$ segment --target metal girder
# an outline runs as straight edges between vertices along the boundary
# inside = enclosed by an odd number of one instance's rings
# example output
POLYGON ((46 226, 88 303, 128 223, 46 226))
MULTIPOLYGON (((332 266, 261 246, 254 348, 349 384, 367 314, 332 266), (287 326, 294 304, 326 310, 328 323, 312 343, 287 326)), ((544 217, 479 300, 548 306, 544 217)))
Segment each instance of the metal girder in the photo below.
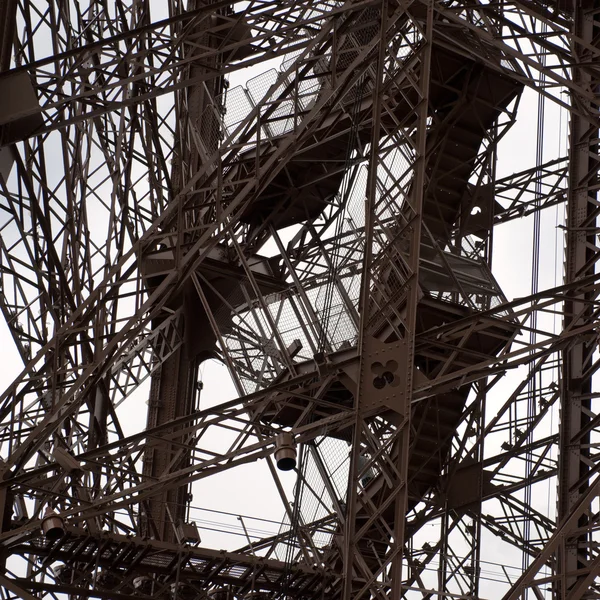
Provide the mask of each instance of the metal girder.
MULTIPOLYGON (((490 536, 507 552, 534 558, 524 576, 501 582, 512 599, 528 588, 539 598, 551 584, 558 598, 593 596, 597 570, 595 488, 596 394, 591 383, 597 363, 598 284, 596 270, 597 47, 589 8, 552 8, 541 2, 250 1, 242 7, 223 2, 194 6, 172 0, 161 10, 148 1, 108 3, 15 3, 19 27, 13 41, 2 34, 0 90, 19 89, 22 102, 1 112, 0 306, 26 368, 0 398, 1 489, 8 501, 0 532, 3 555, 25 557, 28 578, 8 569, 3 578, 9 593, 114 598, 145 593, 132 582, 137 575, 151 578, 154 595, 168 594, 186 579, 198 594, 228 585, 240 597, 253 592, 302 598, 487 597, 481 572, 490 536), (171 491, 266 457, 286 516, 278 533, 251 541, 237 553, 141 539, 140 515, 162 510, 171 491), (136 435, 123 435, 121 407, 137 407, 135 391, 150 375, 166 380, 170 366, 191 348, 178 295, 193 291, 209 353, 227 363, 240 398, 200 411, 188 406, 136 435), (560 286, 508 302, 490 269, 494 227, 568 199, 566 282, 560 286), (525 85, 572 113, 570 165, 558 157, 497 179, 498 148, 521 109, 517 98, 525 85), (300 466, 293 507, 269 459, 279 432, 291 432, 297 444, 311 444, 300 466), (523 502, 522 490, 559 480, 559 515, 523 502), (56 544, 43 542, 39 530, 44 507, 52 505, 67 523, 68 535, 56 544), (227 90, 223 80, 277 57, 283 65, 227 90), (97 579, 127 557, 129 571, 112 590, 97 579), (170 455, 143 472, 144 456, 167 447, 170 455), (564 311, 565 323, 555 332, 548 321, 564 311), (561 405, 561 435, 552 419, 561 405), (168 567, 148 558, 168 554, 168 567), (72 570, 52 572, 53 560, 72 570), (217 448, 213 436, 231 436, 217 448), (530 374, 511 381, 527 365, 530 374)), ((10 31, 9 3, 0 3, 3 31, 10 31)))
MULTIPOLYGON (((96 564, 107 572, 118 557, 120 578, 110 586, 99 581, 91 595, 98 598, 113 593, 131 593, 134 577, 143 571, 152 572, 162 571, 167 575, 176 567, 179 571, 181 580, 203 588, 207 581, 222 584, 233 583, 239 588, 250 587, 249 579, 259 571, 258 580, 261 586, 266 586, 272 590, 277 590, 286 574, 285 562, 244 553, 227 552, 187 546, 183 552, 179 544, 108 533, 92 536, 75 527, 70 527, 65 537, 59 544, 49 545, 39 538, 35 538, 14 549, 34 561, 61 561, 74 569, 82 569, 84 564, 96 564)), ((297 572, 300 576, 294 584, 295 593, 308 586, 317 584, 322 588, 332 576, 322 568, 307 565, 300 566, 297 572)), ((61 584, 69 586, 69 582, 62 581, 57 577, 55 581, 47 583, 47 590, 60 589, 61 584)), ((20 584, 26 589, 40 589, 34 583, 21 580, 20 584)))

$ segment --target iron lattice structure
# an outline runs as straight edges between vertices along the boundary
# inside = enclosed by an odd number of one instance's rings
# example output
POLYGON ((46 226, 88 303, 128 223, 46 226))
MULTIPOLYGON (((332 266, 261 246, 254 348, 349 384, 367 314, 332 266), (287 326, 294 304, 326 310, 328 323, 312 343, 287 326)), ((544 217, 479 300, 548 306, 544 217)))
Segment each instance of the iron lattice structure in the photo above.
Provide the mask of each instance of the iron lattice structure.
POLYGON ((596 0, 465 2, 458 0, 250 0, 238 3, 214 0, 0 0, 0 308, 25 366, 0 397, 0 598, 15 598, 283 598, 343 600, 366 598, 596 598, 600 595, 598 397, 594 383, 598 366, 598 150, 600 74, 600 5, 596 0), (222 549, 201 543, 190 502, 193 486, 262 459, 283 504, 281 526, 269 535, 247 534, 249 541, 222 549), (534 231, 534 286, 515 300, 504 294, 492 272, 493 231, 507 223, 524 223, 534 231), (518 172, 501 176, 502 144, 533 96, 538 103, 538 158, 518 172), (556 287, 539 286, 540 232, 549 208, 564 211, 564 280, 556 287), (198 365, 215 357, 226 364, 240 397, 208 406, 199 401, 198 365), (569 114, 568 154, 543 158, 544 107, 569 114), (297 459, 295 490, 281 483, 273 456, 280 433, 292 433, 297 459), (144 418, 134 435, 123 424, 144 406, 144 418))

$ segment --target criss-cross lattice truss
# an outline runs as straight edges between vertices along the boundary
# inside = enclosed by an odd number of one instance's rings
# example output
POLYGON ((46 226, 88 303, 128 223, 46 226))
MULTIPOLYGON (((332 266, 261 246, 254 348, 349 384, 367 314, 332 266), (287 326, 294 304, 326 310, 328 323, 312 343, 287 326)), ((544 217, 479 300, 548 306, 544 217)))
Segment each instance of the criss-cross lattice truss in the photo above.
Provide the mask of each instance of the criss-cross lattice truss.
POLYGON ((600 127, 600 1, 590 0, 473 2, 428 0, 0 0, 0 307, 23 367, 13 380, 8 364, 0 407, 0 598, 168 598, 184 600, 475 598, 591 599, 600 597, 600 414, 596 387, 598 360, 598 134, 600 127), (216 360, 227 366, 237 397, 224 401, 219 379, 201 381, 200 370, 216 360), (262 474, 264 506, 247 514, 248 470, 262 474), (505 256, 511 246, 528 249, 516 263, 505 256), (511 161, 528 143, 536 157, 511 161), (203 504, 207 491, 224 504, 203 504))

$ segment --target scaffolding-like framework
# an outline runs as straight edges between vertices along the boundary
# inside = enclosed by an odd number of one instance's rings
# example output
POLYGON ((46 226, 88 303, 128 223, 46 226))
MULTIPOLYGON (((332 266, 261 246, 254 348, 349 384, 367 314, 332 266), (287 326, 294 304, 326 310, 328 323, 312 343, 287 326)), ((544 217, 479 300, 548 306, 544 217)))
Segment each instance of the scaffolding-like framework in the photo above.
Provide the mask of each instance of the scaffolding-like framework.
POLYGON ((600 1, 596 0, 245 0, 0 0, 0 307, 24 367, 0 397, 0 598, 118 598, 340 600, 418 598, 592 599, 600 597, 600 411, 597 387, 599 280, 600 1), (531 262, 503 267, 531 273, 531 287, 514 297, 500 287, 493 241, 499 227, 532 237, 531 262), (281 515, 246 514, 242 490, 214 484, 226 471, 240 472, 260 460, 281 503, 281 515), (237 393, 235 400, 205 402, 198 368, 212 358, 226 364, 237 393), (216 493, 239 496, 239 514, 194 506, 191 493, 198 484, 216 493), (513 173, 502 165, 521 137, 535 137, 536 157, 513 173), (565 259, 552 286, 544 256, 549 251, 565 259), (562 248, 547 248, 543 235, 557 225, 562 248), (217 546, 202 539, 209 528, 219 529, 217 546), (277 467, 293 467, 293 489, 277 467), (231 541, 231 522, 245 537, 231 541))

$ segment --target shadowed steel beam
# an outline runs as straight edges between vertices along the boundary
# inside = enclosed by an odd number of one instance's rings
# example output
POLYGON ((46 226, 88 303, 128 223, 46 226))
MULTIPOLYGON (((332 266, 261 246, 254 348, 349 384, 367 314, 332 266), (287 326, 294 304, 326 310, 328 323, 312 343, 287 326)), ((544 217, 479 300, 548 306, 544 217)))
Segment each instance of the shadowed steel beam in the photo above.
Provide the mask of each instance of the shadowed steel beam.
POLYGON ((0 72, 6 71, 10 68, 15 38, 17 0, 0 0, 0 72))

